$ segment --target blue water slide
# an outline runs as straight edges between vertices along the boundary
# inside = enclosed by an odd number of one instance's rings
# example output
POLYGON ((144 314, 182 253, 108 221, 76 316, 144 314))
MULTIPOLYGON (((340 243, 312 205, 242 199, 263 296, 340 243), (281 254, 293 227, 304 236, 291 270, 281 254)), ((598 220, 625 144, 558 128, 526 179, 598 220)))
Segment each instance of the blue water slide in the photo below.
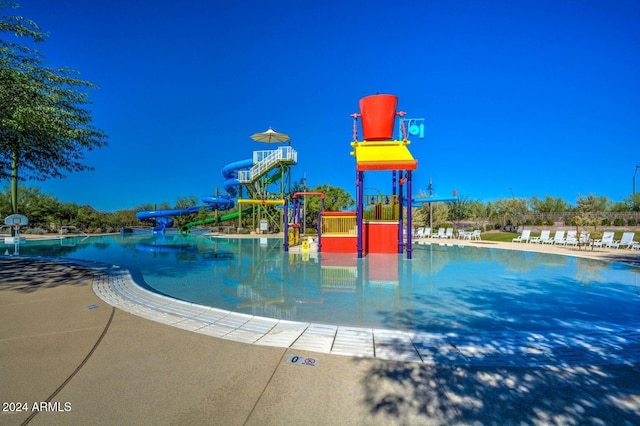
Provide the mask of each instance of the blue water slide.
MULTIPOLYGON (((136 213, 137 220, 153 220, 157 223, 153 228, 153 232, 161 232, 166 228, 172 227, 174 222, 171 217, 195 214, 199 212, 202 206, 192 206, 192 207, 181 209, 173 209, 146 211, 141 211, 136 213)), ((217 209, 221 210, 225 210, 233 208, 235 204, 230 196, 224 196, 214 197, 209 196, 201 198, 205 204, 204 209, 209 210, 213 210, 217 209)))
MULTIPOLYGON (((248 169, 253 166, 253 159, 246 159, 227 164, 221 169, 222 174, 225 179, 224 188, 229 195, 217 196, 218 197, 208 196, 201 198, 205 204, 204 208, 207 210, 227 210, 233 208, 235 203, 231 198, 237 196, 240 183, 238 180, 238 171, 248 169)), ((137 220, 153 220, 156 224, 153 228, 153 232, 162 232, 165 228, 169 228, 173 226, 174 221, 170 218, 176 216, 188 215, 196 213, 201 209, 201 206, 195 206, 183 209, 170 209, 164 210, 142 211, 136 213, 137 220)))
POLYGON ((233 197, 237 196, 238 192, 238 186, 241 184, 238 180, 238 171, 248 169, 253 166, 253 159, 246 159, 244 160, 236 161, 228 164, 223 167, 221 171, 222 174, 225 179, 223 186, 225 190, 233 197))
POLYGON ((208 205, 204 208, 215 210, 227 210, 232 208, 236 205, 231 196, 225 195, 221 196, 206 196, 202 197, 202 201, 208 205))

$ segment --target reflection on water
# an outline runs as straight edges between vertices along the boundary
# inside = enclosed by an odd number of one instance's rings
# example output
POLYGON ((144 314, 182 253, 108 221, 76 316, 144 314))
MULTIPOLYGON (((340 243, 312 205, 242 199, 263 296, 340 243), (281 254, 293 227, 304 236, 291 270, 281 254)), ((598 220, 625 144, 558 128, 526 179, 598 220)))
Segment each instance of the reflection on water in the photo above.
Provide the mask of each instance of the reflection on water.
POLYGON ((170 235, 155 237, 144 234, 127 234, 120 236, 83 238, 23 244, 20 254, 78 258, 116 264, 131 270, 134 277, 160 292, 181 299, 249 314, 300 321, 356 326, 440 332, 522 330, 552 330, 570 327, 608 327, 614 325, 637 324, 640 301, 638 286, 639 268, 600 261, 562 256, 486 248, 437 244, 415 246, 413 261, 397 255, 372 254, 360 260, 351 254, 322 253, 318 254, 285 253, 279 239, 239 239, 170 235))

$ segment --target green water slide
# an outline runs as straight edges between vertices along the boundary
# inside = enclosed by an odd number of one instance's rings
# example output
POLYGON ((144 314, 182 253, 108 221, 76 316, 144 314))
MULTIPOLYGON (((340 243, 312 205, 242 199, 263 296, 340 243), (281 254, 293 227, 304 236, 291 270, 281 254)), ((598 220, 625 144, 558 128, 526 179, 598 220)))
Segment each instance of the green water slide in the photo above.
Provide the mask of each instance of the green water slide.
POLYGON ((276 173, 275 173, 271 176, 267 178, 266 182, 267 184, 271 184, 277 181, 282 175, 283 170, 280 168, 279 168, 276 173))
POLYGON ((250 207, 240 212, 234 212, 230 213, 217 217, 205 218, 207 219, 191 222, 186 224, 181 227, 180 230, 183 234, 189 232, 191 227, 196 226, 212 223, 218 223, 235 219, 237 219, 240 213, 243 217, 244 216, 251 213, 254 207, 250 207))

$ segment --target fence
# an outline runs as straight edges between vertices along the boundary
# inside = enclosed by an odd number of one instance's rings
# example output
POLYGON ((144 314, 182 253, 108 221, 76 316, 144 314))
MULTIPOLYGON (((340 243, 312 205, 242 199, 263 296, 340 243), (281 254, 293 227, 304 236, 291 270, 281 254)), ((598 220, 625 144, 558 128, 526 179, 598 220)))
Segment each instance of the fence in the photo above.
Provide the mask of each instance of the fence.
POLYGON ((397 195, 368 195, 365 199, 365 203, 363 215, 365 220, 388 221, 399 221, 400 210, 397 195))
POLYGON ((517 215, 515 214, 507 214, 496 216, 472 219, 465 219, 453 221, 456 227, 460 229, 475 228, 489 229, 498 228, 510 231, 517 231, 520 227, 525 226, 543 227, 546 226, 575 226, 574 217, 599 218, 598 227, 635 226, 640 226, 640 212, 603 212, 593 213, 563 212, 555 212, 553 213, 529 213, 517 215))
POLYGON ((357 235, 356 219, 355 214, 343 214, 335 215, 323 215, 321 219, 321 229, 322 235, 357 235))

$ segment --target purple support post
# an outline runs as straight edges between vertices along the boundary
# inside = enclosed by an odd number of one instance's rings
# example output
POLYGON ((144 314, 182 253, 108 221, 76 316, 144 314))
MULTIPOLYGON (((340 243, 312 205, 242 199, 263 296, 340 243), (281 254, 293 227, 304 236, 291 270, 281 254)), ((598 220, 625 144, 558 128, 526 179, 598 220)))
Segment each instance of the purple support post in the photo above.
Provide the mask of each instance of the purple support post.
POLYGON ((295 224, 299 224, 300 222, 300 208, 298 198, 294 198, 294 204, 293 219, 293 223, 295 224))
POLYGON ((396 193, 397 177, 397 172, 398 171, 394 170, 392 172, 392 195, 394 195, 395 196, 397 192, 396 193))
POLYGON ((363 198, 364 176, 364 172, 358 170, 357 175, 356 186, 356 199, 357 207, 356 211, 357 229, 357 257, 362 259, 363 255, 363 198))
POLYGON ((318 247, 317 249, 319 253, 321 252, 322 244, 321 242, 322 240, 321 232, 322 228, 321 222, 322 220, 322 216, 324 209, 324 198, 322 201, 323 206, 322 210, 318 215, 317 227, 318 243, 318 247))
POLYGON ((289 220, 288 213, 288 200, 285 200, 283 211, 284 217, 284 252, 288 252, 289 245, 288 236, 288 224, 289 220))
POLYGON ((412 238, 411 234, 412 226, 412 172, 410 169, 407 173, 407 259, 412 259, 412 238))
POLYGON ((403 181, 403 176, 402 171, 399 171, 398 192, 399 211, 400 211, 399 217, 398 242, 398 252, 399 254, 403 253, 403 205, 403 184, 402 179, 403 181))

